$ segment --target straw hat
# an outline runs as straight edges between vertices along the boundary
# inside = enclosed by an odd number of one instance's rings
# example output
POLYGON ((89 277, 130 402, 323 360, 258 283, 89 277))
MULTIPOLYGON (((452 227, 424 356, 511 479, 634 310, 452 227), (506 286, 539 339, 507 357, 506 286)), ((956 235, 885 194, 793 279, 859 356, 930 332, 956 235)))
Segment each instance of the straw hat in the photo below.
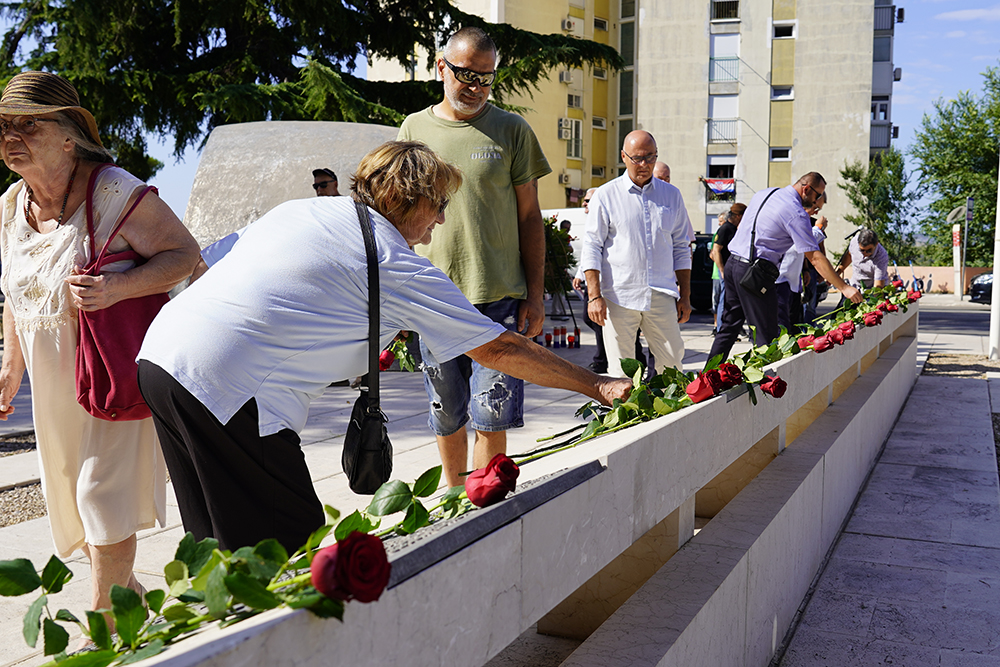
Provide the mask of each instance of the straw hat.
POLYGON ((20 73, 11 78, 0 97, 0 114, 11 115, 30 115, 66 111, 73 115, 90 140, 103 147, 94 117, 88 110, 80 106, 79 96, 75 88, 68 81, 53 73, 37 71, 30 71, 20 73))

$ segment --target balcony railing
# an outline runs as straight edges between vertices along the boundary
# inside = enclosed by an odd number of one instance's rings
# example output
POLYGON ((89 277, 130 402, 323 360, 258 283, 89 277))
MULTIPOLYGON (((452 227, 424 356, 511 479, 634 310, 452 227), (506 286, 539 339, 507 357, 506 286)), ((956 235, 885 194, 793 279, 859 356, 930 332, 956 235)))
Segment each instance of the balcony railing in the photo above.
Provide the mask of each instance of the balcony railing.
POLYGON ((737 57, 721 57, 717 58, 710 58, 709 82, 727 82, 738 81, 739 77, 739 67, 740 59, 737 57))
POLYGON ((894 5, 888 6, 876 6, 874 9, 874 30, 879 31, 888 30, 892 30, 894 25, 896 9, 894 5))
POLYGON ((739 119, 708 119, 708 143, 713 144, 725 143, 736 144, 737 139, 739 119))
POLYGON ((890 146, 892 127, 891 123, 879 124, 873 122, 871 126, 870 139, 870 148, 877 149, 884 149, 890 146))
POLYGON ((728 20, 739 19, 739 0, 712 0, 712 11, 711 18, 714 20, 728 20))

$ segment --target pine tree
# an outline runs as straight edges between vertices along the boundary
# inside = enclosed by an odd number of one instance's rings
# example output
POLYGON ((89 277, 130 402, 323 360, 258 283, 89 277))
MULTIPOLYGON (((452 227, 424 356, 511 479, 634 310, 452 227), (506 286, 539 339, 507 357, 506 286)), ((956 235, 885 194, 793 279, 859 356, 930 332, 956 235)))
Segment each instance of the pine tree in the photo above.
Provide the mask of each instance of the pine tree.
POLYGON ((510 94, 529 92, 555 67, 581 67, 587 63, 619 69, 622 61, 612 47, 560 34, 540 35, 501 24, 489 24, 480 18, 460 11, 445 0, 25 0, 0 4, 0 10, 13 27, 4 35, 0 53, 3 81, 24 69, 42 69, 63 75, 77 87, 84 105, 94 113, 106 144, 116 155, 120 165, 146 180, 161 166, 146 154, 146 133, 173 136, 176 155, 203 141, 214 127, 222 124, 266 120, 325 120, 399 124, 405 115, 441 100, 441 82, 370 82, 352 76, 353 64, 359 56, 376 56, 405 64, 418 46, 433 54, 446 37, 460 27, 468 25, 483 27, 496 41, 503 57, 493 93, 499 104, 510 94))

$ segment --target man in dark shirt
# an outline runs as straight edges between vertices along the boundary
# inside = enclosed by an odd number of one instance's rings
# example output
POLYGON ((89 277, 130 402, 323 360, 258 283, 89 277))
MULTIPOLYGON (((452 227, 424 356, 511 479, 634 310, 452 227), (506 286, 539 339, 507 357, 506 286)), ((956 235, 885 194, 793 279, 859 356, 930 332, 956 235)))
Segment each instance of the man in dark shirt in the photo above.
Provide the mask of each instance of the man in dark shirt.
MULTIPOLYGON (((724 300, 725 285, 724 278, 724 267, 731 253, 728 249, 728 245, 735 235, 739 224, 746 209, 746 205, 741 203, 734 203, 728 213, 726 220, 717 230, 714 238, 710 256, 715 261, 721 284, 717 302, 720 313, 724 300)), ((716 327, 720 320, 717 312, 716 327)))

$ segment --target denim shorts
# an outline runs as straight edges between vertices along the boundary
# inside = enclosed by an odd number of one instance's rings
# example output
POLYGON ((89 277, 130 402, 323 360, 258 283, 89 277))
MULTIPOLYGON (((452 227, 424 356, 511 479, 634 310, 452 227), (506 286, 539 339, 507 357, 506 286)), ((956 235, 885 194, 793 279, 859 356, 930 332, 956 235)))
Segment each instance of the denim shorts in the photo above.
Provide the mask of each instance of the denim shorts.
MULTIPOLYGON (((430 403, 428 425, 436 435, 447 436, 456 432, 470 421, 475 431, 496 432, 523 426, 523 408, 524 384, 522 380, 480 365, 464 354, 439 364, 420 337, 420 346, 423 362, 424 383, 430 403)), ((519 300, 507 297, 498 301, 476 305, 478 310, 510 331, 516 331, 519 300)))

